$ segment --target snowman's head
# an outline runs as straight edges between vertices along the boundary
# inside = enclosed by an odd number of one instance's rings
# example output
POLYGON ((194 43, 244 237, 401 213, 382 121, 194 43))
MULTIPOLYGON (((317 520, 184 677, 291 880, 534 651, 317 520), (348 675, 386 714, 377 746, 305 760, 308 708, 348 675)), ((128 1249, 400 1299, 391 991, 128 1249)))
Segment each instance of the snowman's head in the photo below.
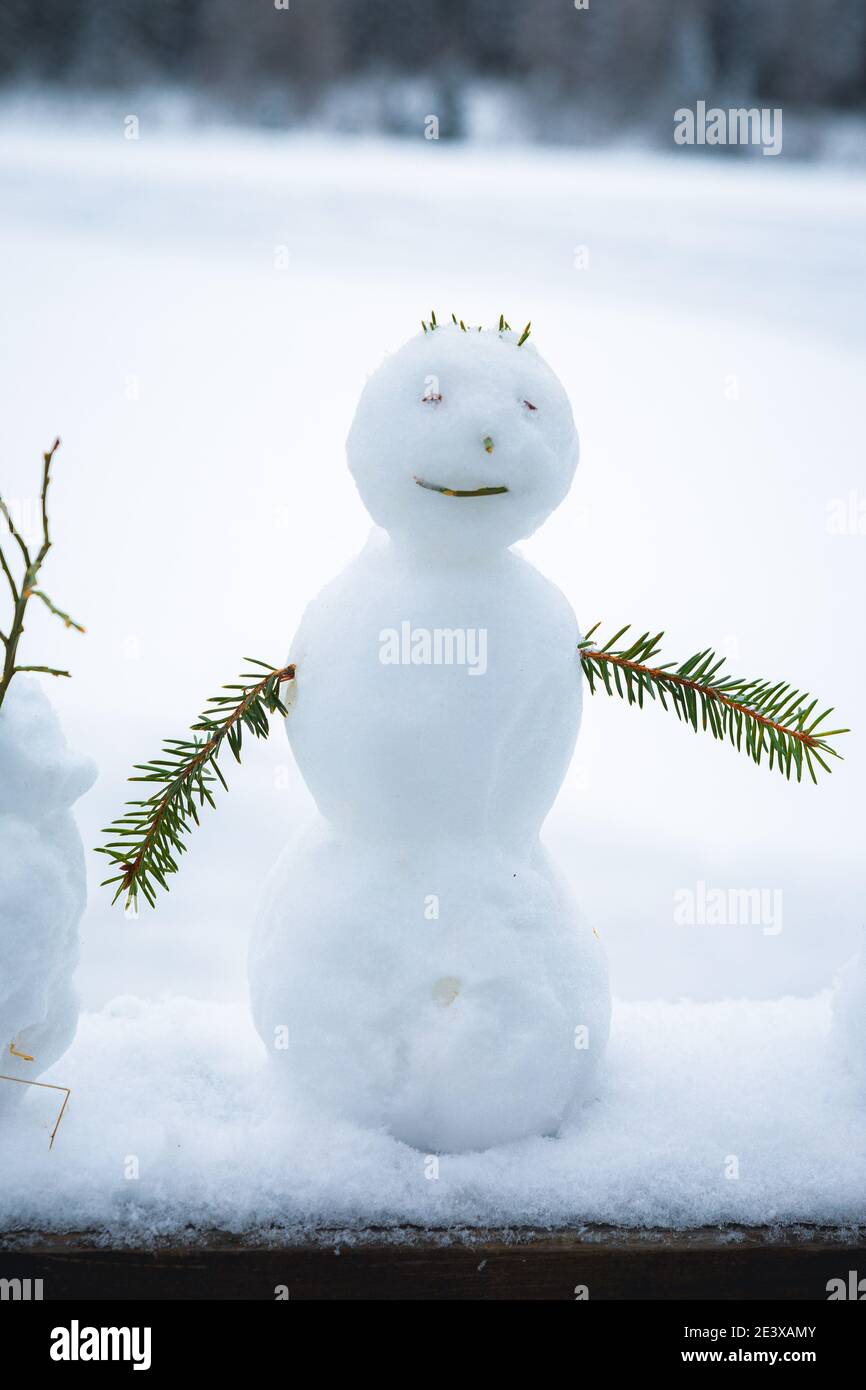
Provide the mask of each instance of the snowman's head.
POLYGON ((510 331, 465 329, 451 323, 423 331, 386 360, 365 386, 347 441, 349 465, 363 501, 376 523, 396 537, 428 550, 467 554, 503 547, 532 534, 566 496, 578 460, 578 439, 569 402, 562 385, 531 343, 510 331))

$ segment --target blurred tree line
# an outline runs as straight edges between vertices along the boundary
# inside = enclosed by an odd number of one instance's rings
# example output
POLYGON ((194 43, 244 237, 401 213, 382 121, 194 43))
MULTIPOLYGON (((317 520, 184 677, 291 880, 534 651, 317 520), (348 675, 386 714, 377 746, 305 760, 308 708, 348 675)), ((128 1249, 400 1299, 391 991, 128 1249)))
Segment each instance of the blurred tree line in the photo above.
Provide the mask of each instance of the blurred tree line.
POLYGON ((460 85, 475 76, 519 81, 543 109, 566 99, 620 120, 652 119, 653 111, 705 98, 714 103, 862 109, 866 106, 866 0, 589 0, 587 9, 577 9, 574 0, 159 0, 157 0, 2 0, 0 7, 0 79, 101 88, 159 81, 205 89, 238 100, 258 90, 287 90, 295 104, 313 104, 322 92, 357 77, 428 78, 454 113, 451 124, 457 132, 460 85))

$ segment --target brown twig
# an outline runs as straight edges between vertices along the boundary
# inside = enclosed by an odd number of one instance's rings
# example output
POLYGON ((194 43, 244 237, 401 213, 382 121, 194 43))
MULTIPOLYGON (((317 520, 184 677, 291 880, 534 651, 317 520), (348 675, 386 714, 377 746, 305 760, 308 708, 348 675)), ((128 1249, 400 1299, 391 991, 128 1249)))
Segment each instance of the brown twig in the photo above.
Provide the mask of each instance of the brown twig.
POLYGON ((50 1083, 42 1083, 4 1075, 0 1075, 0 1079, 29 1086, 35 1086, 48 1089, 55 1089, 65 1093, 62 1105, 53 1129, 50 1136, 49 1149, 53 1149, 53 1144, 71 1094, 71 1088, 64 1087, 50 1083))
POLYGON ((42 537, 38 552, 34 557, 15 523, 9 509, 0 495, 0 514, 6 521, 9 531, 19 548, 24 564, 24 574, 19 587, 16 582, 9 564, 0 546, 0 565, 9 585, 13 606, 12 619, 8 634, 0 633, 5 652, 0 680, 0 702, 1 706, 14 675, 20 672, 35 671, 65 677, 69 675, 67 671, 40 665, 21 666, 17 664, 17 652, 24 630, 24 623, 27 606, 31 597, 38 597, 54 615, 60 618, 66 626, 83 632, 84 628, 62 610, 57 608, 45 592, 36 587, 39 573, 52 545, 49 529, 47 499, 51 476, 51 465, 55 454, 60 445, 60 439, 56 438, 48 451, 44 453, 40 496, 42 537))

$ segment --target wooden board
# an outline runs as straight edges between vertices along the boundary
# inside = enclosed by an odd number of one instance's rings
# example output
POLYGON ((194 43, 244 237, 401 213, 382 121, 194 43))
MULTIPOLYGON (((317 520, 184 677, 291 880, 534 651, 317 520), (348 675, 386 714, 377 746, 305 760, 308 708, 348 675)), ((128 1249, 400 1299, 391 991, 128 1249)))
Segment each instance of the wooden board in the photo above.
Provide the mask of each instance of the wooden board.
POLYGON ((318 1231, 311 1237, 251 1241, 219 1231, 189 1232, 187 1241, 163 1240, 152 1248, 112 1248, 96 1233, 41 1234, 35 1231, 0 1235, 0 1278, 43 1279, 44 1299, 273 1300, 282 1286, 292 1299, 343 1300, 430 1300, 575 1299, 577 1285, 587 1287, 589 1299, 792 1299, 825 1300, 827 1281, 859 1268, 866 1275, 866 1228, 837 1229, 803 1226, 783 1229, 730 1227, 687 1231, 637 1231, 599 1227, 551 1231, 529 1230, 457 1232, 415 1230, 348 1232, 318 1231))

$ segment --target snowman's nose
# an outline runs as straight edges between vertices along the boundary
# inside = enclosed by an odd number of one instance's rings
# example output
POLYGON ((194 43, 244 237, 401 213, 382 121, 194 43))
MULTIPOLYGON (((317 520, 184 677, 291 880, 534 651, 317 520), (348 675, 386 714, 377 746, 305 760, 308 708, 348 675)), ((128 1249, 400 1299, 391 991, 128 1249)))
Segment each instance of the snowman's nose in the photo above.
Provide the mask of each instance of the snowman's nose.
POLYGON ((494 448, 494 444, 492 439, 488 434, 482 441, 483 447, 488 454, 492 453, 494 448))

